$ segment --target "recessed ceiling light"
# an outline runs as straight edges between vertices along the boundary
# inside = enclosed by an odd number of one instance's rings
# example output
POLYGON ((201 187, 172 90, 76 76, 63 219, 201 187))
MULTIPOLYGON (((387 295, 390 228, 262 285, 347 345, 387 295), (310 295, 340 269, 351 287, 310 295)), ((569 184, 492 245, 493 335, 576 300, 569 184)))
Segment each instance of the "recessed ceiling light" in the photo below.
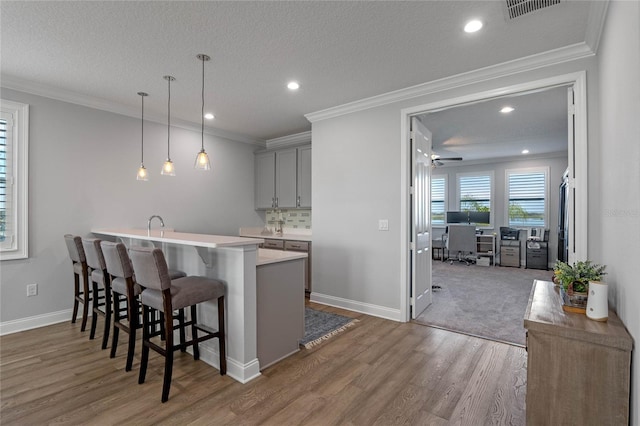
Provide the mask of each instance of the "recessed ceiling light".
POLYGON ((522 149, 522 154, 528 154, 529 152, 529 150, 528 149, 524 149, 523 151, 522 149))
POLYGON ((478 31, 483 27, 483 23, 479 20, 472 20, 468 22, 467 23, 464 28, 464 31, 468 33, 473 33, 478 31))
POLYGON ((298 90, 300 86, 299 87, 299 83, 295 81, 292 81, 287 84, 288 89, 293 90, 298 90))
POLYGON ((510 106, 505 106, 499 111, 502 113, 506 114, 511 112, 514 111, 514 108, 510 106))
POLYGON ((213 114, 211 113, 206 113, 204 116, 205 119, 211 120, 215 118, 213 114))

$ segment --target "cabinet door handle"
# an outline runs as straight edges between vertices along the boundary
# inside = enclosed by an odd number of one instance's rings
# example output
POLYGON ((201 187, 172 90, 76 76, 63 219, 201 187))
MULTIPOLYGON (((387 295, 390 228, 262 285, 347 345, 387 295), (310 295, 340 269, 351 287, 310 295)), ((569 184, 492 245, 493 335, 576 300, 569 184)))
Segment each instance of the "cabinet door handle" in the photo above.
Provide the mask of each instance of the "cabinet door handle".
POLYGON ((272 197, 272 208, 276 207, 275 206, 275 199, 276 198, 272 197))
POLYGON ((278 197, 276 197, 275 200, 275 207, 278 207, 278 197))
POLYGON ((298 194, 297 199, 297 207, 300 207, 301 203, 301 198, 298 194))

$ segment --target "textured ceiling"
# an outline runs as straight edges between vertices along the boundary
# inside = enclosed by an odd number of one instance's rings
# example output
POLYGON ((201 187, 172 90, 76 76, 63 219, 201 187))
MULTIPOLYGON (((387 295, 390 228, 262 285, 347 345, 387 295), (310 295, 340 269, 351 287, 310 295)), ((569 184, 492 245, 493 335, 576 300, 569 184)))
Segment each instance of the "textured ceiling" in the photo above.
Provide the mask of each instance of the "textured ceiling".
MULTIPOLYGON (((567 87, 559 87, 543 91, 499 98, 457 107, 422 115, 420 119, 432 133, 432 151, 442 157, 462 157, 464 161, 490 160, 503 157, 523 157, 522 150, 528 149, 530 157, 568 152, 568 141, 567 87), (506 106, 514 107, 514 111, 505 115, 499 111, 506 106)), ((455 165, 460 163, 447 161, 444 165, 455 165)))
POLYGON ((336 2, 324 1, 275 2, 257 1, 202 2, 125 1, 37 2, 4 0, 0 2, 1 74, 3 78, 74 93, 135 110, 139 105, 138 90, 150 93, 144 105, 151 116, 166 116, 167 87, 163 75, 171 74, 178 80, 172 85, 172 116, 190 122, 200 123, 200 97, 201 63, 194 56, 204 52, 213 58, 206 66, 206 109, 216 113, 216 120, 206 125, 260 139, 270 139, 311 129, 304 114, 456 74, 585 41, 585 31, 589 15, 589 2, 571 0, 527 16, 508 21, 504 18, 503 1, 336 2), (465 21, 477 16, 485 22, 485 28, 475 35, 461 32, 465 21), (301 89, 294 93, 286 90, 285 85, 291 78, 300 81, 301 89))

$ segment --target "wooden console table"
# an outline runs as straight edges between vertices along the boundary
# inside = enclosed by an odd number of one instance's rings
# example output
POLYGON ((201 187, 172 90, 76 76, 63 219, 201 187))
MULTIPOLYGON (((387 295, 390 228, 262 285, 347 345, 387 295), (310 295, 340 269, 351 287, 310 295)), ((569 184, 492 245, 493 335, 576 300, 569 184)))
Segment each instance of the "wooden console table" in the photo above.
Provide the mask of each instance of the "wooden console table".
POLYGON ((607 322, 592 321, 582 314, 563 312, 559 291, 552 282, 535 280, 532 289, 524 319, 524 325, 527 330, 527 380, 526 413, 527 425, 628 425, 629 413, 630 372, 632 339, 623 324, 611 309, 607 322))

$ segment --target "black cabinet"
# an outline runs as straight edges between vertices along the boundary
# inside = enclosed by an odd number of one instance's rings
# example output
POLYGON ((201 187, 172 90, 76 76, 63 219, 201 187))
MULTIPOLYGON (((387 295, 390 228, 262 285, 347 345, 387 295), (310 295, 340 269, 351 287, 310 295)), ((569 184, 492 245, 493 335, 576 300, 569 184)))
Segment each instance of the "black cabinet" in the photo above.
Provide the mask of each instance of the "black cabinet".
POLYGON ((526 242, 526 262, 525 267, 531 269, 539 269, 548 270, 548 241, 540 241, 530 240, 526 242))

